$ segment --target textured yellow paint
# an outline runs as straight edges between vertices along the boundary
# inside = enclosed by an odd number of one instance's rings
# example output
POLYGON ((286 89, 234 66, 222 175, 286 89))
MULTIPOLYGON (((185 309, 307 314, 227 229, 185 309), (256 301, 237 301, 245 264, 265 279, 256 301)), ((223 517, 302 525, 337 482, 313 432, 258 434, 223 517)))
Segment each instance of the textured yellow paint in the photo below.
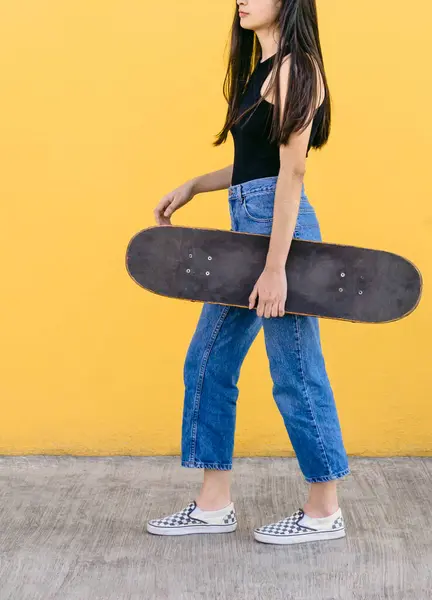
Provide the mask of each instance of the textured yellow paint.
MULTIPOLYGON (((232 140, 217 150, 210 145, 222 124, 226 108, 222 93, 229 27, 235 2, 175 2, 52 0, 22 3, 1 1, 0 38, 1 87, 0 102, 1 226, 1 385, 0 453, 143 454, 178 454, 180 449, 184 357, 202 305, 158 297, 141 289, 128 276, 123 262, 127 243, 137 231, 154 224, 152 210, 161 196, 190 177, 229 165, 233 155, 232 140)), ((400 322, 377 326, 321 321, 323 344, 349 454, 371 455, 432 454, 430 361, 432 300, 428 284, 432 266, 432 190, 430 172, 432 126, 429 115, 432 98, 429 34, 432 6, 428 0, 418 1, 412 21, 402 0, 351 2, 319 2, 321 37, 333 103, 333 125, 330 143, 320 152, 310 152, 305 189, 320 218, 325 240, 384 249, 407 256, 422 270, 425 286, 423 301, 413 315, 400 322)), ((271 394, 271 383, 262 332, 247 356, 241 373, 235 455, 289 455, 293 451, 271 394)), ((172 219, 175 225, 229 228, 227 193, 223 191, 198 196, 172 219)))

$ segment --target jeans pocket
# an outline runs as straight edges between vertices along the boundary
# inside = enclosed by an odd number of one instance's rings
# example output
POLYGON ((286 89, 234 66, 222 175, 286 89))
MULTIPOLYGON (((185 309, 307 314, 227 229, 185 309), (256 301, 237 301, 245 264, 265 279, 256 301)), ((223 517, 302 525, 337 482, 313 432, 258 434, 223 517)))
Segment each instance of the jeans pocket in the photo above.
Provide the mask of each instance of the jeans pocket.
POLYGON ((267 192, 268 191, 259 193, 249 194, 244 196, 242 205, 245 213, 251 219, 258 222, 270 222, 273 220, 274 200, 275 195, 273 191, 267 192))

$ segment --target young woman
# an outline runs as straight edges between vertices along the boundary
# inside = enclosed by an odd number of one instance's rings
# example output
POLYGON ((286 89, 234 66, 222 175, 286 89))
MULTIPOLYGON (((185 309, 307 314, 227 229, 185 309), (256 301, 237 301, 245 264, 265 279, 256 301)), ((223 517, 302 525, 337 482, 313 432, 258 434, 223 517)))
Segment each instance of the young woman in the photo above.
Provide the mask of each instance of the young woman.
POLYGON ((322 147, 328 139, 330 128, 330 100, 320 43, 315 0, 237 0, 231 40, 231 50, 224 91, 228 104, 226 122, 214 145, 222 144, 231 132, 235 149, 234 163, 226 168, 194 178, 163 197, 154 212, 158 225, 169 227, 171 214, 199 193, 228 188, 228 199, 232 230, 271 235, 265 267, 251 292, 249 309, 205 303, 184 364, 185 395, 182 427, 181 464, 185 467, 204 469, 204 482, 199 495, 179 513, 148 521, 148 532, 164 535, 232 532, 238 527, 230 490, 238 382, 241 366, 248 350, 262 326, 273 385, 273 395, 281 414, 305 480, 310 484, 309 496, 303 507, 277 522, 255 528, 254 535, 258 541, 281 544, 338 538, 345 535, 344 523, 337 497, 336 482, 350 472, 333 395, 321 349, 319 326, 316 318, 284 314, 284 306, 288 294, 285 267, 292 238, 321 241, 319 223, 304 189, 305 164, 309 149, 322 147))

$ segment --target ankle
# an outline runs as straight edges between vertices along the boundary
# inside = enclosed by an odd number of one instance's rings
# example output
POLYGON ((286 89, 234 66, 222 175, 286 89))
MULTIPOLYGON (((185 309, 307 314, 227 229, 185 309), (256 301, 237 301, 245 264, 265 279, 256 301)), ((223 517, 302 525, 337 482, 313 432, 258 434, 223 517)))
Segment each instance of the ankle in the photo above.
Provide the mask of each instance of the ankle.
POLYGON ((338 502, 336 501, 331 503, 321 504, 315 504, 308 502, 303 506, 304 513, 313 518, 322 518, 330 516, 334 514, 339 508, 338 502))
POLYGON ((232 501, 229 494, 218 496, 207 496, 201 492, 200 494, 195 500, 198 507, 202 510, 219 510, 229 505, 232 501))

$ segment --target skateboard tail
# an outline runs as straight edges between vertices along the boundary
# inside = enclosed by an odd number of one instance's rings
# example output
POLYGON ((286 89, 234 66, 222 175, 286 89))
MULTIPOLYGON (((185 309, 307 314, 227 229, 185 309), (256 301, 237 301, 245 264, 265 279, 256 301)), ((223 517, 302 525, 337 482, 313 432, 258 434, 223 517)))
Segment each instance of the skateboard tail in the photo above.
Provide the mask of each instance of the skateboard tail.
POLYGON ((178 236, 164 235, 163 228, 168 231, 169 227, 153 227, 137 233, 129 242, 126 254, 126 268, 130 276, 140 285, 150 291, 169 297, 173 297, 169 290, 173 289, 179 265, 179 258, 182 246, 182 239, 178 236))

